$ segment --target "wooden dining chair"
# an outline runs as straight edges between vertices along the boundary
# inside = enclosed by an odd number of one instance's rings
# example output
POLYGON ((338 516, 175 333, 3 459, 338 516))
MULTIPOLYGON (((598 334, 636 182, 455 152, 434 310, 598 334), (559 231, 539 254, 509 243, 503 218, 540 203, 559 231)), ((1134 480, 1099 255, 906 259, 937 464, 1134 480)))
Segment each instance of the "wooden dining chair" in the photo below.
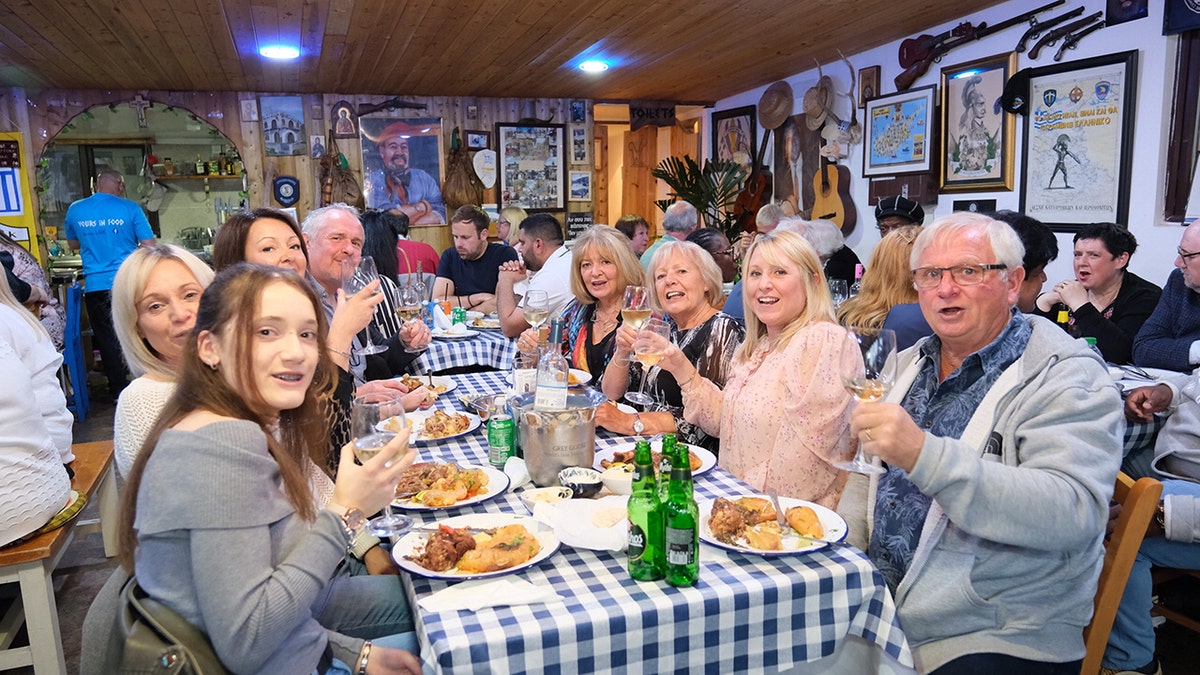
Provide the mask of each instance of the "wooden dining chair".
MULTIPOLYGON (((1150 612, 1178 624, 1194 632, 1200 633, 1200 621, 1181 611, 1171 608, 1161 601, 1156 603, 1150 612)), ((1178 568, 1156 567, 1152 571, 1152 577, 1153 583, 1156 588, 1155 594, 1161 599, 1163 595, 1156 589, 1160 584, 1182 577, 1189 576, 1200 580, 1200 570, 1191 570, 1178 568)))
POLYGON ((1162 483, 1152 478, 1144 477, 1135 481, 1121 471, 1116 480, 1113 499, 1123 507, 1112 533, 1105 542, 1105 555, 1095 597, 1092 621, 1084 630, 1086 652, 1081 671, 1082 675, 1093 675, 1099 672, 1110 632, 1131 570, 1147 528, 1153 516, 1162 492, 1162 483))

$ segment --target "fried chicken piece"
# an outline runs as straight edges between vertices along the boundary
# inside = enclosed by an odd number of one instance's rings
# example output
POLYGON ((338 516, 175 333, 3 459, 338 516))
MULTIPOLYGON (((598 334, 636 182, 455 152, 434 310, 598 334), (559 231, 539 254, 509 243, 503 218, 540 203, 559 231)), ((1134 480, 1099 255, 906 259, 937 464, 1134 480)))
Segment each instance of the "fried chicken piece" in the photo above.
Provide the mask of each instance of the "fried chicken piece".
POLYGON ((403 472, 396 489, 396 493, 413 493, 428 489, 439 479, 449 476, 458 471, 458 467, 453 463, 444 464, 432 462, 415 463, 403 472))
POLYGON ((769 520, 745 529, 745 536, 751 548, 762 550, 782 550, 782 531, 777 521, 769 520))
POLYGON ((458 562, 458 570, 468 573, 481 573, 507 569, 528 561, 540 552, 541 545, 537 538, 522 525, 514 524, 501 527, 493 531, 491 539, 466 552, 458 562))
POLYGON ((426 542, 422 552, 404 557, 427 569, 440 572, 448 570, 455 566, 465 554, 476 547, 476 541, 467 529, 455 529, 442 524, 438 531, 432 534, 426 542))
POLYGON ((457 434, 466 430, 470 423, 469 417, 456 413, 448 414, 440 409, 435 411, 425 421, 421 433, 426 438, 432 439, 443 438, 457 434))
POLYGON ((805 506, 791 507, 785 511, 785 516, 788 523, 796 532, 805 537, 818 538, 823 538, 824 531, 818 516, 812 508, 805 506))
POLYGON ((740 545, 748 525, 746 510, 734 503, 724 498, 717 498, 713 504, 709 525, 709 529, 717 540, 732 545, 740 545))
POLYGON ((777 515, 773 505, 768 499, 757 497, 742 497, 737 500, 736 504, 747 511, 747 521, 748 525, 755 525, 769 521, 777 521, 777 515))

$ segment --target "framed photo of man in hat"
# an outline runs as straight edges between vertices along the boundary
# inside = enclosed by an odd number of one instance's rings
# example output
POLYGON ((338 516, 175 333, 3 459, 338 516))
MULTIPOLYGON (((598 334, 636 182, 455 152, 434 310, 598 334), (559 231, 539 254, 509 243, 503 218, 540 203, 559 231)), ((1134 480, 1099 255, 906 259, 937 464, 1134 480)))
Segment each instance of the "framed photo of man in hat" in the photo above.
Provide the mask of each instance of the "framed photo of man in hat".
POLYGON ((446 223, 446 209, 441 188, 444 177, 443 158, 442 122, 440 118, 359 118, 362 150, 364 179, 364 197, 368 208, 397 209, 408 215, 411 225, 430 225, 446 223))
POLYGON ((1004 112, 999 103, 1005 84, 1016 70, 1016 52, 1010 52, 944 68, 941 72, 941 150, 940 191, 1011 191, 1014 185, 1015 133, 1015 116, 1004 112))

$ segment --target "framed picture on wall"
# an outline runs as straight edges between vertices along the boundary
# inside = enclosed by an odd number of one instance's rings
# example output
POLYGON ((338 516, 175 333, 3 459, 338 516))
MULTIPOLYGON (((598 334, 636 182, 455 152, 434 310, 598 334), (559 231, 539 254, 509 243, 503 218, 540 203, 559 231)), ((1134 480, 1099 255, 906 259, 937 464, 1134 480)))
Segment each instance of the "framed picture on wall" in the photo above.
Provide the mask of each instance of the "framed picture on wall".
POLYGON ((1103 221, 1128 224, 1130 186, 1136 99, 1137 50, 1037 68, 1030 72, 1029 104, 1025 121, 1020 192, 1020 211, 1043 222, 1057 231, 1072 232, 1084 224, 1103 221))
POLYGON ((1015 150, 1015 115, 1005 112, 998 104, 1008 78, 1016 71, 1017 58, 1015 51, 944 68, 941 72, 941 153, 940 188, 942 192, 967 191, 1000 191, 1013 189, 1015 150))
POLYGON ((590 171, 569 171, 570 181, 569 195, 570 201, 591 201, 592 197, 592 190, 591 186, 592 178, 590 171))
POLYGON ((331 116, 334 138, 357 138, 359 133, 357 126, 357 116, 353 105, 347 101, 342 101, 335 103, 331 108, 331 116))
POLYGON ((749 172, 752 166, 757 130, 755 106, 751 105, 712 113, 711 118, 712 134, 711 145, 712 155, 715 160, 734 161, 741 165, 749 172))
POLYGON ((571 164, 588 164, 588 148, 589 144, 587 136, 587 129, 582 126, 570 126, 571 148, 571 164))
POLYGON ((308 154, 308 138, 305 131, 304 109, 302 97, 298 96, 262 96, 259 100, 261 111, 261 120, 265 152, 266 156, 288 156, 308 154))
POLYGON ((864 149, 864 176, 874 176, 929 172, 933 165, 933 126, 935 121, 936 87, 931 85, 875 98, 866 102, 864 149))
POLYGON ((468 130, 464 132, 466 141, 466 147, 470 150, 477 150, 488 149, 491 144, 491 132, 487 131, 468 130))
POLYGON ((411 118, 365 117, 359 119, 364 181, 364 196, 367 208, 398 209, 408 215, 411 225, 431 225, 445 223, 447 214, 441 188, 444 177, 442 123, 441 118, 411 118))
POLYGON ((859 90, 859 95, 858 108, 864 109, 867 101, 878 96, 880 90, 879 85, 881 74, 881 66, 876 65, 863 68, 858 70, 859 90))
POLYGON ((530 211, 563 211, 566 205, 565 178, 565 124, 528 124, 500 123, 495 126, 499 158, 499 199, 501 207, 518 206, 530 211))

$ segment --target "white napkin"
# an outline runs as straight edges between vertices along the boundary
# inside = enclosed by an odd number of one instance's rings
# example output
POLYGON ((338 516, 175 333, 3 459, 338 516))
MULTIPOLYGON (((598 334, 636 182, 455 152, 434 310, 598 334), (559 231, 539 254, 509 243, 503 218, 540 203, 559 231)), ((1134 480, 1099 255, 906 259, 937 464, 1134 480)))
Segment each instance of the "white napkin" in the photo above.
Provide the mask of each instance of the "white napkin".
POLYGON ((508 491, 513 491, 533 484, 524 459, 514 456, 510 456, 506 461, 502 471, 509 477, 511 484, 508 491))
POLYGON ((596 525, 592 519, 600 510, 615 509, 626 511, 628 496, 613 495, 597 499, 572 499, 552 503, 540 502, 534 505, 533 517, 554 528, 555 534, 562 543, 577 548, 617 552, 626 550, 628 537, 628 520, 623 518, 610 527, 603 528, 596 525))
POLYGON ((449 316, 441 310, 440 306, 436 303, 431 303, 431 312, 434 322, 434 326, 435 330, 446 331, 450 329, 451 325, 451 320, 449 316))
POLYGON ((456 584, 421 599, 418 604, 427 612, 439 612, 465 610, 474 611, 489 607, 562 602, 562 598, 550 588, 538 586, 526 580, 511 575, 490 579, 467 581, 456 584))

